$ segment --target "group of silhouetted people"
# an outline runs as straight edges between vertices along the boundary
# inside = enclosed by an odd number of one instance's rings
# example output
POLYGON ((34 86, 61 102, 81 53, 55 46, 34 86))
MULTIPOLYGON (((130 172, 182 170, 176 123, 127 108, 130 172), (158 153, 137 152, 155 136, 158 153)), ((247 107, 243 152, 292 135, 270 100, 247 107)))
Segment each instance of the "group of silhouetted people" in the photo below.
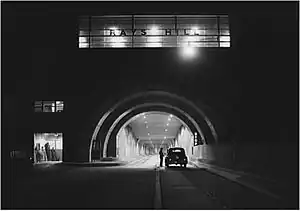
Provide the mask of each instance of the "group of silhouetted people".
POLYGON ((49 161, 58 161, 58 156, 57 158, 56 152, 53 146, 51 150, 50 147, 50 146, 48 142, 43 146, 41 148, 39 143, 35 146, 34 153, 36 157, 36 162, 49 161))

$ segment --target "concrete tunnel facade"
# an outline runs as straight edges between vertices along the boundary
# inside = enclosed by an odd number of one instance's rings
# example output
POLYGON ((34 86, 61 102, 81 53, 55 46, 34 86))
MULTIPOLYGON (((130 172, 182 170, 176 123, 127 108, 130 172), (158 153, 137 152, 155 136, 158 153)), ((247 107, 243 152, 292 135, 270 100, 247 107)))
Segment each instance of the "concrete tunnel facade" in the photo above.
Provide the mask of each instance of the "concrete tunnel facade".
POLYGON ((100 146, 103 146, 101 156, 104 157, 116 157, 116 136, 122 125, 134 115, 147 111, 165 111, 173 114, 177 116, 185 122, 187 122, 193 133, 196 132, 200 134, 205 144, 210 143, 214 143, 219 140, 214 127, 211 122, 205 114, 191 102, 184 98, 167 92, 159 91, 151 91, 149 92, 139 93, 129 97, 119 103, 109 111, 109 113, 101 118, 96 128, 91 141, 100 142, 100 146), (106 123, 109 128, 108 131, 102 128, 106 123), (194 118, 190 116, 194 116, 194 118))
MULTIPOLYGON (((74 133, 74 131, 68 135, 77 138, 85 139, 82 141, 77 141, 75 145, 68 147, 69 142, 66 143, 64 149, 64 161, 78 161, 91 162, 94 155, 97 159, 108 157, 116 157, 116 138, 119 131, 126 122, 136 115, 144 112, 153 111, 159 111, 173 114, 186 124, 193 134, 196 132, 199 136, 203 145, 195 146, 194 150, 197 157, 197 151, 201 150, 209 145, 216 145, 223 141, 222 138, 226 130, 224 124, 221 124, 221 120, 216 119, 216 114, 212 115, 210 111, 206 109, 207 107, 195 103, 182 96, 167 91, 155 90, 136 93, 126 96, 121 100, 110 105, 109 109, 101 109, 97 116, 94 114, 90 115, 90 120, 91 124, 88 122, 74 133)), ((201 154, 199 151, 198 156, 201 154)))

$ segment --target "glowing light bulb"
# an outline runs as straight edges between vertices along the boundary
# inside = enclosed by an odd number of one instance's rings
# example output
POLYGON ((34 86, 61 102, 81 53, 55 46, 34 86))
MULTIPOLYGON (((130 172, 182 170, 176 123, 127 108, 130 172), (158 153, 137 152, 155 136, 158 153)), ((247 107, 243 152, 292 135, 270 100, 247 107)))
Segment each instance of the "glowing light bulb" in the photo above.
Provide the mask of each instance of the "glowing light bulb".
POLYGON ((150 35, 159 35, 159 31, 160 33, 158 26, 152 26, 150 30, 150 35))
POLYGON ((184 59, 190 59, 196 57, 198 52, 196 47, 188 46, 184 46, 186 47, 182 47, 181 50, 181 54, 184 59))

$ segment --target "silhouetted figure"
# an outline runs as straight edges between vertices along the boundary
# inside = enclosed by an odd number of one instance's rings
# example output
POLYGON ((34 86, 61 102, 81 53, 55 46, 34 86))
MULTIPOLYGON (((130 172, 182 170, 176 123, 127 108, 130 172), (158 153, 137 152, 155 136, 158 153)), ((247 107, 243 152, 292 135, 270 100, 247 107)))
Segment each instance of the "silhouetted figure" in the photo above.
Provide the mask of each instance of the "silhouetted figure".
POLYGON ((37 163, 41 162, 42 158, 42 154, 40 149, 40 145, 36 145, 35 150, 34 148, 35 156, 35 160, 37 163))
POLYGON ((45 150, 47 157, 47 161, 51 161, 52 160, 51 157, 50 150, 50 146, 48 142, 45 144, 45 150))
POLYGON ((164 166, 163 165, 163 159, 164 157, 163 148, 160 148, 159 154, 160 158, 160 167, 164 166))
POLYGON ((47 161, 47 157, 46 153, 44 149, 44 147, 41 147, 42 161, 47 161))
POLYGON ((57 161, 56 151, 55 150, 53 146, 51 150, 51 155, 52 161, 57 161))

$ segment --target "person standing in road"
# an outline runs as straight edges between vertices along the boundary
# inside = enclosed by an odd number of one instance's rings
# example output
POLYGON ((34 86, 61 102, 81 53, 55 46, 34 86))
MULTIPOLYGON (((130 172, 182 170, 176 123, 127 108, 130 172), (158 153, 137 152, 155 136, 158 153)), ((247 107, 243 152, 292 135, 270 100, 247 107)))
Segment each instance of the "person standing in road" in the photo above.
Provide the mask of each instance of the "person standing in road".
POLYGON ((159 154, 160 158, 160 167, 164 166, 163 165, 163 159, 164 157, 163 148, 160 148, 159 154))

